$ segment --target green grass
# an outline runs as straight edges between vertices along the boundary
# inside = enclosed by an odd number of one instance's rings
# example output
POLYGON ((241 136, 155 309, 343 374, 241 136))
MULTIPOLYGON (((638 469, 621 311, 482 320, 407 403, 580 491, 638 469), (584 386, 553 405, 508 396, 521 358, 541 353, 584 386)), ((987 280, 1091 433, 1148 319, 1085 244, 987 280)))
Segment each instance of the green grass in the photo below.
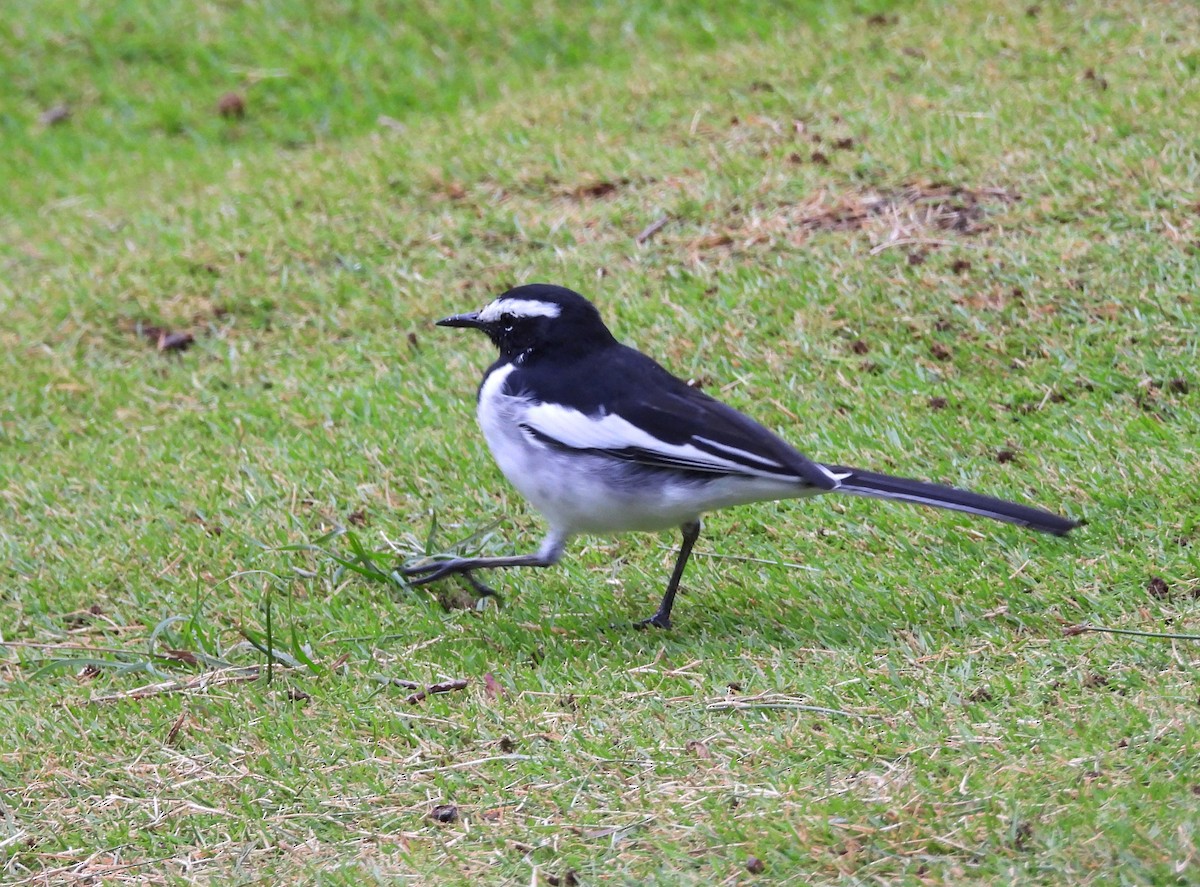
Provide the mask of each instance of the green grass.
POLYGON ((1200 636, 1200 376, 1197 12, 1192 4, 771 5, 639 4, 574 11, 548 3, 409 8, 280 3, 40 8, 8 17, 0 34, 5 201, 0 284, 0 881, 294 882, 677 883, 1193 883, 1200 875, 1200 642, 1068 630, 1077 625, 1200 636), (815 458, 944 480, 1088 518, 1067 541, 939 512, 845 498, 751 506, 710 516, 669 633, 620 628, 655 606, 678 540, 667 535, 578 540, 560 568, 495 576, 505 605, 471 610, 451 583, 427 593, 361 575, 354 547, 405 554, 471 537, 485 551, 529 551, 543 528, 493 466, 472 419, 472 392, 491 355, 486 342, 429 323, 530 279, 563 282, 591 295, 618 334, 775 428, 815 458), (152 325, 197 336, 185 354, 161 354, 139 330, 152 325), (247 94, 244 120, 220 119, 214 103, 229 88, 247 94), (459 679, 467 686, 410 703, 414 688, 459 679), (73 107, 67 122, 41 127, 37 115, 59 101, 73 107), (633 238, 663 214, 668 223, 644 245, 633 238), (429 817, 443 803, 458 808, 452 823, 429 817))

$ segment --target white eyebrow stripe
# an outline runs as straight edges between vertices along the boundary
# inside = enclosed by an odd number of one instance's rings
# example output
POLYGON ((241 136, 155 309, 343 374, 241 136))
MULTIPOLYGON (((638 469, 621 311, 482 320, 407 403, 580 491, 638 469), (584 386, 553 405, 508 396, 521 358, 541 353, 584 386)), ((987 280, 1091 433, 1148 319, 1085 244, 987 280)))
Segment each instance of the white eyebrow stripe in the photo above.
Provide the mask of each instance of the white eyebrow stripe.
POLYGON ((479 313, 479 320, 488 323, 495 322, 503 315, 507 314, 523 318, 541 317, 556 318, 561 314, 561 307, 556 303, 530 299, 497 299, 483 308, 479 313))

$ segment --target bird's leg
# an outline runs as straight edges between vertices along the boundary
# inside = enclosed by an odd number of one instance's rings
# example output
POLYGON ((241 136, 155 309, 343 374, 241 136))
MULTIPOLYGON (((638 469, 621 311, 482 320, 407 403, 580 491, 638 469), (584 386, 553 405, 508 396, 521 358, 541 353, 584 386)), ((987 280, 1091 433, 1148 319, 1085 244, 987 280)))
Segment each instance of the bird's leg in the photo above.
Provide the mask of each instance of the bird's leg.
POLYGON ((537 552, 533 554, 505 557, 454 558, 443 560, 434 560, 399 569, 400 573, 410 585, 417 586, 433 582, 454 575, 462 575, 475 591, 483 596, 494 595, 495 591, 470 575, 475 570, 497 568, 524 567, 548 567, 558 562, 565 548, 566 534, 553 531, 546 536, 537 552))
POLYGON ((682 543, 670 581, 657 611, 653 616, 638 623, 638 627, 655 627, 665 629, 671 626, 670 617, 676 595, 684 570, 701 529, 700 520, 686 522, 681 526, 682 536, 682 543))

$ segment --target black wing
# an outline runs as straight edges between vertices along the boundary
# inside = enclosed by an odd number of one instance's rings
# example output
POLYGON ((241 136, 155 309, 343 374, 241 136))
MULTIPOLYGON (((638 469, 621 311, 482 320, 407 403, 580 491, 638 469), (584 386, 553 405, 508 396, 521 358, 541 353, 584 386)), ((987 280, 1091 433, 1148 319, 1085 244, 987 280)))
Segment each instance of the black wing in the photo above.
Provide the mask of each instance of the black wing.
POLYGON ((558 367, 558 373, 547 373, 552 367, 538 366, 536 391, 529 386, 530 374, 514 373, 507 384, 534 400, 523 417, 523 425, 535 438, 560 448, 594 452, 650 466, 720 474, 793 479, 824 490, 838 486, 838 476, 805 457, 773 433, 736 410, 676 378, 643 354, 619 345, 590 360, 558 367))

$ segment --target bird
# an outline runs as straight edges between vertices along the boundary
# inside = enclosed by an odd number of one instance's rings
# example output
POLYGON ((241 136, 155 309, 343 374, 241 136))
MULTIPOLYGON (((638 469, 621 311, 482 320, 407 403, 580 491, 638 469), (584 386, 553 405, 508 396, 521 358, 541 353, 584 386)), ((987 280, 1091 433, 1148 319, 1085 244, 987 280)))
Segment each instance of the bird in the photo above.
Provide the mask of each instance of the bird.
POLYGON ((549 567, 559 562, 570 539, 578 535, 679 529, 683 539, 657 612, 636 625, 668 629, 684 570, 701 531, 701 516, 713 510, 761 501, 801 498, 836 492, 950 509, 1063 536, 1080 522, 1041 509, 933 483, 813 461, 765 426, 670 373, 652 358, 616 340, 589 299, 563 286, 534 282, 509 289, 479 310, 436 320, 437 326, 481 330, 499 351, 477 390, 477 419, 489 449, 504 476, 545 519, 549 527, 536 552, 513 556, 428 558, 400 569, 409 585, 419 585, 461 575, 481 595, 495 592, 472 575, 475 571, 498 568, 549 567))

